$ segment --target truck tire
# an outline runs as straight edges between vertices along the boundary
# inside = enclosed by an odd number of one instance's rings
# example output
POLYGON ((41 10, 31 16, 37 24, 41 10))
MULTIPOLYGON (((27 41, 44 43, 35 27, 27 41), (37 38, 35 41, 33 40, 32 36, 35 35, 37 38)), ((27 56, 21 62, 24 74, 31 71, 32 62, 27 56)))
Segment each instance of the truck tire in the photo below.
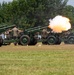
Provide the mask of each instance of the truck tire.
POLYGON ((49 36, 47 39, 47 41, 48 45, 52 45, 56 44, 57 40, 55 36, 49 36))
POLYGON ((30 37, 27 35, 23 35, 21 36, 19 41, 21 45, 28 45, 30 41, 30 37))
POLYGON ((56 39, 56 45, 60 45, 61 44, 61 40, 58 36, 56 39))
POLYGON ((69 44, 74 44, 74 36, 69 36, 67 42, 69 44))
POLYGON ((37 43, 37 39, 33 38, 31 38, 33 39, 29 41, 31 42, 27 45, 36 45, 37 43))

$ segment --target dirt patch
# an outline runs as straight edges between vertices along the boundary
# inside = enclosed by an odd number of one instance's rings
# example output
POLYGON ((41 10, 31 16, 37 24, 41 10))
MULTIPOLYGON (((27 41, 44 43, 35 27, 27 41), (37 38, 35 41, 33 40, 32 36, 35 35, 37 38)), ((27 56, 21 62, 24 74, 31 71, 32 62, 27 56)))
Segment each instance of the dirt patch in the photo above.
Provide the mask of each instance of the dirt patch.
POLYGON ((74 44, 66 44, 62 43, 59 45, 43 45, 40 43, 36 44, 38 45, 32 46, 19 46, 21 45, 14 46, 13 44, 5 46, 0 47, 0 51, 7 50, 11 51, 12 50, 16 51, 21 50, 74 50, 74 44))

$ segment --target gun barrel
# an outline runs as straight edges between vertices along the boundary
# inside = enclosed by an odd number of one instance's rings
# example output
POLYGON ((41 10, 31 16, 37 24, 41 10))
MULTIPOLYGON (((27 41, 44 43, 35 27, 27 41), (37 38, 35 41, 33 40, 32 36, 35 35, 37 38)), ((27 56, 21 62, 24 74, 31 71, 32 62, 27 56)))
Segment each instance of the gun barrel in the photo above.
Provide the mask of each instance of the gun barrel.
POLYGON ((2 25, 4 26, 0 26, 0 33, 5 32, 7 29, 12 28, 16 25, 8 25, 10 26, 6 25, 2 25))
POLYGON ((24 31, 30 32, 34 32, 36 31, 43 30, 45 28, 47 28, 47 26, 36 26, 38 27, 29 28, 24 31))

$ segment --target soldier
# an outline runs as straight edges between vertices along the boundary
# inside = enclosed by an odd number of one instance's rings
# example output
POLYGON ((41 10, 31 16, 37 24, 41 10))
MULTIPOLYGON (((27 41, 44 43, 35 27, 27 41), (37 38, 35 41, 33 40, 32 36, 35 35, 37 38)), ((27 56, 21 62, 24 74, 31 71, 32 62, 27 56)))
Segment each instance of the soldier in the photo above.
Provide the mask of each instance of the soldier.
MULTIPOLYGON (((16 40, 18 38, 19 34, 19 30, 15 25, 14 28, 12 30, 13 39, 16 40)), ((17 42, 14 42, 14 45, 17 45, 17 42)))
POLYGON ((42 31, 42 38, 46 38, 47 36, 47 31, 48 30, 44 29, 42 31))
POLYGON ((41 36, 39 32, 36 32, 34 36, 35 39, 40 40, 41 38, 41 36))
POLYGON ((18 35, 19 31, 17 27, 15 26, 12 30, 14 40, 15 39, 19 36, 18 35))

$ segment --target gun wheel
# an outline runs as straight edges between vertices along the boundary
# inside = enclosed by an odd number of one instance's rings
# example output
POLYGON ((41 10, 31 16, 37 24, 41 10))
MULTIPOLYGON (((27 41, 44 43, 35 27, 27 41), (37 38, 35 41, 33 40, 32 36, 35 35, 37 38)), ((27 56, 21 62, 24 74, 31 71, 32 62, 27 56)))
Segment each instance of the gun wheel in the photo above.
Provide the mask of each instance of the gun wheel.
POLYGON ((54 36, 49 36, 47 39, 47 43, 50 45, 52 45, 56 44, 56 37, 54 36))
POLYGON ((26 35, 24 35, 20 37, 20 44, 23 45, 28 45, 30 41, 30 37, 26 35))
POLYGON ((74 36, 70 36, 67 41, 69 45, 70 44, 74 44, 74 36))

